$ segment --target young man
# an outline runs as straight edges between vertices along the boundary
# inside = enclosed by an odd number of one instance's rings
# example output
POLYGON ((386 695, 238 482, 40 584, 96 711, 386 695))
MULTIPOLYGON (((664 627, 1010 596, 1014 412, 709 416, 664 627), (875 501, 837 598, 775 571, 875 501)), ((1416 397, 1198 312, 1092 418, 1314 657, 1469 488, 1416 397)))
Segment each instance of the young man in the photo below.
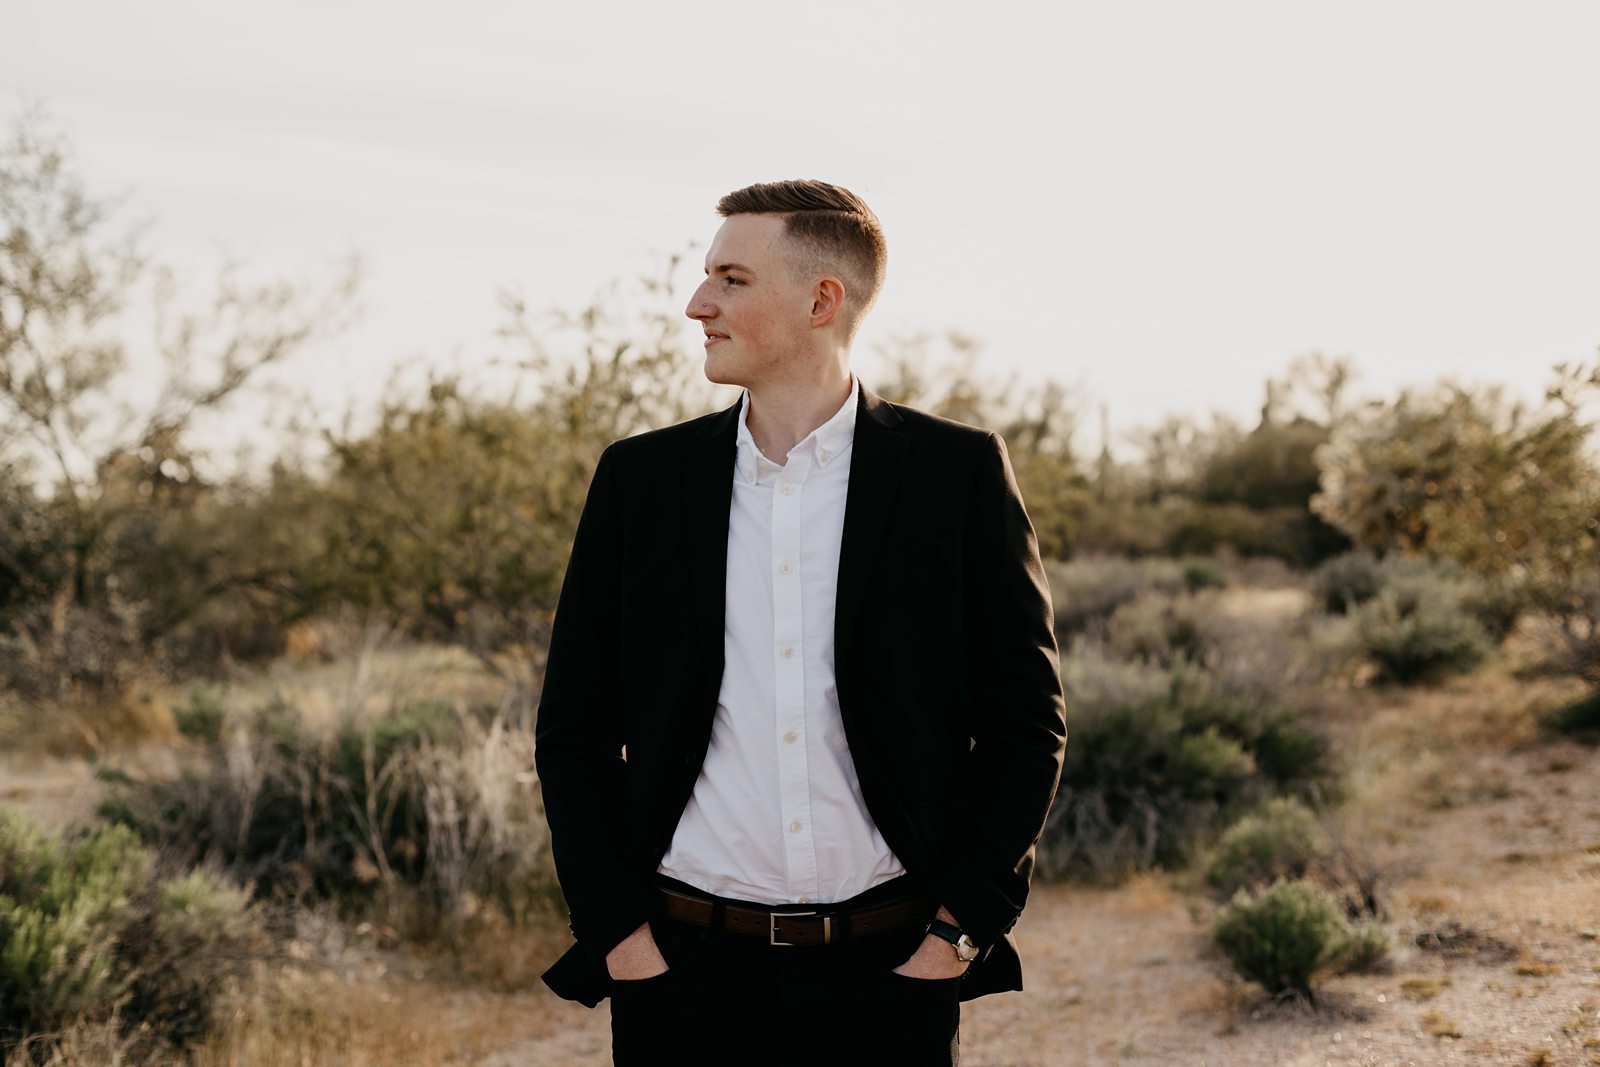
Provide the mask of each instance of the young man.
POLYGON ((1012 928, 1027 898, 1035 845, 1060 777, 1067 728, 1048 588, 1003 441, 994 433, 881 400, 848 367, 853 337, 881 287, 887 251, 877 219, 859 196, 820 181, 754 184, 723 197, 703 281, 685 311, 704 328, 707 378, 745 387, 738 403, 720 412, 615 442, 600 457, 576 535, 555 621, 537 727, 537 767, 576 944, 544 976, 556 993, 592 1006, 610 996, 615 1063, 774 1064, 843 1056, 846 1063, 955 1064, 960 1000, 1023 986, 1012 928))

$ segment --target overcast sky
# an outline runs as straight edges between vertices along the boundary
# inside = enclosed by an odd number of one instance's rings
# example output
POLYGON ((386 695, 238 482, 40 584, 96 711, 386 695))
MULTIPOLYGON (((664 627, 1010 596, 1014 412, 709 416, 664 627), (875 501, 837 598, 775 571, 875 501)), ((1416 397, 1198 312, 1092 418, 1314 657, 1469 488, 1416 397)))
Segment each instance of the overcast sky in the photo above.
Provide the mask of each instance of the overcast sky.
MULTIPOLYGON (((578 306, 614 277, 639 273, 715 231, 715 199, 750 181, 815 175, 860 191, 882 218, 891 248, 889 284, 857 351, 896 334, 957 329, 978 339, 995 369, 1074 382, 1123 429, 1173 413, 1255 415, 1263 380, 1309 350, 1352 355, 1373 395, 1451 375, 1535 395, 1552 363, 1593 357, 1600 331, 1600 3, 1414 3, 778 4, 280 2, 255 5, 157 0, 136 3, 7 0, 0 66, 8 118, 24 98, 41 100, 77 148, 95 192, 129 192, 133 208, 153 216, 152 245, 168 259, 201 271, 224 250, 259 268, 298 272, 355 249, 368 263, 364 320, 306 364, 330 401, 370 388, 401 357, 485 359, 492 350, 499 287, 518 285, 533 305, 578 306)), ((679 305, 700 272, 680 274, 679 305)))

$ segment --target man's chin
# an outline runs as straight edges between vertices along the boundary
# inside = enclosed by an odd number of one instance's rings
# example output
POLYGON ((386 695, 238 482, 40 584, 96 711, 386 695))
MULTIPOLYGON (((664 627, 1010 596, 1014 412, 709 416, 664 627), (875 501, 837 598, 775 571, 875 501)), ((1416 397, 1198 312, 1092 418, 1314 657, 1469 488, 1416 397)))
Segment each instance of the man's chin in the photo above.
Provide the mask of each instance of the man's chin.
POLYGON ((713 366, 712 360, 708 356, 702 369, 707 380, 714 384, 730 385, 746 387, 745 383, 740 376, 723 368, 713 366))

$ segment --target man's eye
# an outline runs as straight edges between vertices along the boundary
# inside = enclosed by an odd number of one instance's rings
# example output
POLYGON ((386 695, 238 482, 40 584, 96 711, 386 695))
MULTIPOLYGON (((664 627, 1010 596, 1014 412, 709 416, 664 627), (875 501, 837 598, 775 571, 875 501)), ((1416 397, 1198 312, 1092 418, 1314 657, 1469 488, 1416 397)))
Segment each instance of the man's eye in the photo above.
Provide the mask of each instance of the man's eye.
POLYGON ((723 279, 726 285, 742 285, 745 283, 741 280, 730 276, 723 279))

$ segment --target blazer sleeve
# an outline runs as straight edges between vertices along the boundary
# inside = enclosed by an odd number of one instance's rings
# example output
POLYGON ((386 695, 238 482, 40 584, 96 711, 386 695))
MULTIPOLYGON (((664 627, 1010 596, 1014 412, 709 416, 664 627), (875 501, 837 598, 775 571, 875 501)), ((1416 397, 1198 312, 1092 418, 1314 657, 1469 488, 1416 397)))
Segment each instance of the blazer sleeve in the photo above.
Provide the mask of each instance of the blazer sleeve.
POLYGON ((614 680, 623 643, 620 612, 623 529, 614 446, 608 446, 598 461, 577 528, 555 614, 535 729, 535 765, 540 782, 557 876, 569 909, 571 930, 578 941, 600 958, 648 919, 648 892, 629 859, 628 772, 624 754, 623 714, 614 680))
POLYGON ((966 699, 970 745, 966 770, 959 780, 961 816, 944 848, 944 867, 938 889, 945 904, 977 944, 986 947, 1012 929, 1025 903, 1034 866, 1035 848, 1060 781, 1067 737, 1066 715, 1049 586, 1003 439, 989 432, 973 490, 966 523, 963 583, 967 598, 966 699))

